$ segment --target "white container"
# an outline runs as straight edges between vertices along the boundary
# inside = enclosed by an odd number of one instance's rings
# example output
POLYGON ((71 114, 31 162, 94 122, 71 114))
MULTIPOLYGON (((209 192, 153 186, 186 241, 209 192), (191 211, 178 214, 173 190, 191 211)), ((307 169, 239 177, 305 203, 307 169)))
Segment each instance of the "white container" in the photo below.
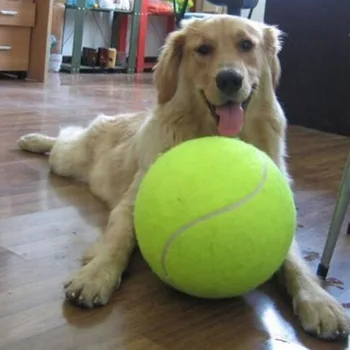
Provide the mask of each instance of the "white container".
POLYGON ((48 66, 48 70, 51 72, 59 72, 61 67, 62 61, 62 54, 55 54, 51 53, 50 56, 48 66))
POLYGON ((133 7, 133 0, 114 0, 114 5, 116 10, 129 11, 131 11, 133 7))
POLYGON ((99 0, 99 2, 98 3, 100 8, 107 9, 114 9, 114 0, 99 0))

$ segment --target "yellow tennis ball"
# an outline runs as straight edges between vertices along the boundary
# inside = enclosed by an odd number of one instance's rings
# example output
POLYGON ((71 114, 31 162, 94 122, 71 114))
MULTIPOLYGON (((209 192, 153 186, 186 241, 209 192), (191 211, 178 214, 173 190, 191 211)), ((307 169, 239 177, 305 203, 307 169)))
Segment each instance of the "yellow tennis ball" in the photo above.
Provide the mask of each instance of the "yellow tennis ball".
POLYGON ((142 254, 152 269, 164 282, 181 291, 194 296, 208 298, 223 298, 237 296, 256 288, 270 278, 282 264, 290 247, 296 226, 296 213, 293 196, 287 181, 275 164, 267 155, 251 145, 238 140, 221 137, 208 137, 185 142, 160 156, 145 176, 141 184, 135 204, 134 221, 137 240, 142 254))

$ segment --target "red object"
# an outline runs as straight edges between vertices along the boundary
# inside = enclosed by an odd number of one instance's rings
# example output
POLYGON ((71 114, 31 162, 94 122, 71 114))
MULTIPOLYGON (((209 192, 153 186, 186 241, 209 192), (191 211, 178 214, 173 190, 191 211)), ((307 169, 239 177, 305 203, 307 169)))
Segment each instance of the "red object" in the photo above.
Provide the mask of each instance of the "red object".
POLYGON ((146 38, 147 33, 148 15, 148 0, 141 0, 142 2, 141 6, 140 23, 139 31, 138 46, 137 54, 136 71, 138 73, 142 73, 144 69, 145 58, 146 38))
POLYGON ((128 21, 128 16, 126 15, 122 15, 120 20, 119 35, 119 42, 118 49, 117 47, 118 52, 126 52, 127 37, 128 21))
POLYGON ((148 0, 148 3, 147 10, 149 14, 168 15, 173 13, 173 7, 171 3, 166 1, 160 0, 148 0))
MULTIPOLYGON (((140 20, 138 43, 136 71, 138 73, 142 73, 145 68, 150 68, 154 66, 154 63, 149 63, 145 64, 145 57, 146 41, 147 33, 148 15, 156 14, 159 15, 168 15, 167 24, 167 34, 175 30, 175 16, 171 4, 163 4, 165 6, 156 6, 156 4, 159 4, 160 0, 139 0, 142 1, 140 20), (162 12, 169 5, 170 5, 172 11, 162 12), (158 12, 152 12, 156 10, 156 7, 158 12)), ((195 5, 196 1, 194 0, 194 7, 190 10, 195 11, 195 5)))
POLYGON ((167 17, 167 34, 168 34, 175 30, 175 17, 174 15, 167 17))
POLYGON ((167 25, 167 33, 173 31, 175 26, 175 17, 172 10, 172 5, 171 7, 170 3, 165 5, 169 5, 171 9, 171 12, 167 11, 162 13, 156 12, 158 13, 149 12, 151 1, 154 2, 152 6, 155 5, 154 0, 140 0, 142 1, 140 21, 137 56, 136 71, 138 73, 142 73, 145 68, 152 68, 154 65, 154 63, 150 64, 150 63, 145 64, 145 57, 146 41, 147 33, 148 15, 156 14, 159 15, 164 15, 168 16, 167 25))

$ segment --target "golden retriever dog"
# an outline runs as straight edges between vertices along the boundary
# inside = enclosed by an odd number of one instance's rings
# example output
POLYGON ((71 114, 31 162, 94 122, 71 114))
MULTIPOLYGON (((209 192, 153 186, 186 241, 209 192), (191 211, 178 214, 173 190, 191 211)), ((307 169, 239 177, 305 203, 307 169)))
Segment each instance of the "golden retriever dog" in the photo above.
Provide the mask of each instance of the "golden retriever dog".
MULTIPOLYGON (((30 134, 22 137, 17 143, 22 150, 38 153, 49 153, 49 165, 53 173, 85 182, 96 196, 108 203, 111 210, 108 223, 103 235, 84 255, 84 266, 70 277, 65 286, 66 298, 79 306, 91 308, 107 304, 114 290, 120 285, 122 277, 136 244, 133 228, 133 206, 140 182, 147 170, 158 155, 187 140, 212 135, 221 135, 227 137, 238 137, 258 147, 269 155, 288 178, 285 162, 286 145, 285 141, 286 119, 274 92, 280 76, 280 67, 277 55, 281 47, 279 30, 274 27, 233 16, 219 15, 212 18, 188 21, 181 29, 170 34, 165 43, 155 70, 155 82, 158 100, 154 110, 150 113, 128 114, 113 116, 98 116, 87 128, 75 127, 64 127, 56 138, 38 134, 30 134)), ((324 339, 338 339, 347 335, 349 331, 349 321, 341 305, 321 287, 317 279, 307 267, 294 243, 281 269, 281 281, 291 297, 294 310, 306 331, 324 339)))

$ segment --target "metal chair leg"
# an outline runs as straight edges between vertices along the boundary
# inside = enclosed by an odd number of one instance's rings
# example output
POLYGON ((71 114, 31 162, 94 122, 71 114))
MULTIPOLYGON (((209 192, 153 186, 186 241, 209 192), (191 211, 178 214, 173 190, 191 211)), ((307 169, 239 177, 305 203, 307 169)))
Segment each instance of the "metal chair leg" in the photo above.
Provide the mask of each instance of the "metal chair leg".
POLYGON ((330 264, 336 244, 337 240, 339 236, 342 224, 344 220, 345 214, 350 201, 350 154, 349 154, 344 170, 339 191, 336 206, 333 215, 328 235, 322 256, 321 261, 318 267, 317 274, 320 278, 325 279, 328 273, 329 268, 330 264))

